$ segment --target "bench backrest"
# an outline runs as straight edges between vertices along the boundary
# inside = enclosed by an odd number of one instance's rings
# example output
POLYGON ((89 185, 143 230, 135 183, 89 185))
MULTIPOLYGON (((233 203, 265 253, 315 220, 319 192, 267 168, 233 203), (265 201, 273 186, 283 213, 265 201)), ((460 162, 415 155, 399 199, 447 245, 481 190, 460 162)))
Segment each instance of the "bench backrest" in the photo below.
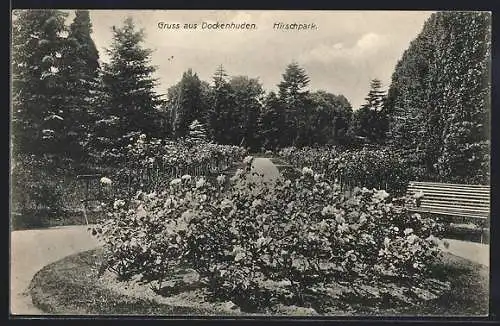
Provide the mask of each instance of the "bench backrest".
POLYGON ((416 182, 414 181, 409 183, 407 192, 411 195, 421 192, 425 195, 420 200, 419 210, 426 211, 432 213, 481 218, 488 218, 490 213, 490 186, 486 185, 476 185, 456 184, 425 182, 416 182))

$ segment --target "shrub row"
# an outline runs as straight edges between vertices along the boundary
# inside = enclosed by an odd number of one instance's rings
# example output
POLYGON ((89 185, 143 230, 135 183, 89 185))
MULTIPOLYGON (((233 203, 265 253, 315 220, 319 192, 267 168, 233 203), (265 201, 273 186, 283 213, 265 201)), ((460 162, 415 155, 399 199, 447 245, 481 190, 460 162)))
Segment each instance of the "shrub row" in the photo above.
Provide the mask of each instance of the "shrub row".
POLYGON ((176 141, 147 138, 144 134, 134 138, 130 138, 130 143, 121 155, 111 176, 115 184, 115 191, 121 191, 130 196, 139 191, 151 192, 166 187, 170 179, 186 174, 194 176, 205 176, 223 171, 237 162, 241 161, 247 151, 241 147, 228 145, 222 145, 201 141, 180 140, 176 141))
POLYGON ((408 181, 416 178, 418 174, 413 165, 409 163, 405 156, 396 151, 387 148, 375 149, 366 149, 341 151, 335 148, 296 148, 292 147, 281 150, 278 155, 289 161, 293 165, 300 167, 311 167, 315 170, 337 180, 343 188, 353 189, 355 187, 363 187, 381 189, 388 191, 392 195, 402 195, 405 191, 408 181))

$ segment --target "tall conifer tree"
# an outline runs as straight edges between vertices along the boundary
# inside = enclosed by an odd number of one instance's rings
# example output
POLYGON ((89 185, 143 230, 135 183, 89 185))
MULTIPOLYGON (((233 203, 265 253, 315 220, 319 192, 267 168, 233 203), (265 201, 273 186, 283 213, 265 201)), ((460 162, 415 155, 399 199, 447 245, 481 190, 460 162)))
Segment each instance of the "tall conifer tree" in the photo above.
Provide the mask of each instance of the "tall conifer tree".
POLYGON ((144 30, 137 30, 131 18, 126 18, 122 27, 113 27, 113 41, 111 46, 107 51, 110 57, 110 64, 104 64, 103 75, 103 81, 105 96, 105 110, 108 122, 106 129, 110 137, 122 138, 126 142, 130 134, 135 132, 144 133, 150 136, 163 136, 163 132, 160 128, 161 124, 158 109, 164 103, 160 96, 154 90, 157 81, 152 76, 156 69, 150 62, 151 50, 143 48, 141 44, 144 39, 144 30))
POLYGON ((65 96, 65 87, 61 72, 64 68, 62 58, 65 40, 63 34, 66 30, 64 23, 66 14, 58 10, 21 10, 13 12, 12 41, 12 133, 14 144, 14 153, 59 153, 61 149, 60 145, 65 141, 64 120, 68 117, 64 106, 65 96))

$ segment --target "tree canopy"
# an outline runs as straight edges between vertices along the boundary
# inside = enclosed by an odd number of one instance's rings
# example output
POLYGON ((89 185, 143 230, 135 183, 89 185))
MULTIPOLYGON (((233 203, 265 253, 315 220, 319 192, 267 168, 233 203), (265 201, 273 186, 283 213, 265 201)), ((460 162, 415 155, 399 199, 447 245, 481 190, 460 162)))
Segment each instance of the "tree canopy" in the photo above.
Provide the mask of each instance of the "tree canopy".
POLYGON ((390 133, 394 146, 412 149, 422 154, 417 157, 426 167, 426 177, 441 180, 461 182, 487 182, 489 174, 489 148, 490 74, 491 14, 484 12, 439 12, 432 15, 425 24, 422 31, 410 45, 396 67, 388 94, 387 109, 390 114, 390 133))

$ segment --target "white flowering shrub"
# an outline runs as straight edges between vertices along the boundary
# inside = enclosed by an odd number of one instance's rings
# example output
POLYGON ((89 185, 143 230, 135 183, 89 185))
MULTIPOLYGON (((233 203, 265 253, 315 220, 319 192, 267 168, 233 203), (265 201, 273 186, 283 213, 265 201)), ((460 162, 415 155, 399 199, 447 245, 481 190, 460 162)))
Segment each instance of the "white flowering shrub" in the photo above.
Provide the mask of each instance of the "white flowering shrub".
POLYGON ((159 193, 153 192, 148 194, 140 192, 131 200, 116 199, 112 205, 107 205, 107 218, 102 221, 96 229, 98 236, 104 240, 107 253, 107 260, 106 264, 110 270, 116 272, 121 279, 127 279, 139 275, 144 282, 156 283, 156 289, 161 288, 163 279, 168 269, 182 261, 186 254, 186 240, 191 231, 189 225, 194 215, 192 211, 199 210, 199 206, 208 199, 207 195, 198 190, 204 183, 204 178, 195 179, 188 175, 184 175, 180 178, 173 179, 165 190, 159 193))
POLYGON ((338 179, 338 181, 347 186, 363 186, 368 188, 385 189, 392 194, 400 195, 404 193, 409 181, 416 178, 420 174, 415 171, 415 167, 409 163, 405 156, 389 149, 366 149, 345 151, 341 151, 335 148, 307 148, 309 147, 299 148, 290 147, 281 150, 278 154, 295 166, 311 168, 326 175, 333 180, 338 179))
POLYGON ((149 139, 144 134, 131 138, 123 158, 121 158, 122 164, 120 168, 115 170, 112 178, 115 182, 114 190, 119 192, 118 196, 133 196, 137 191, 150 192, 162 189, 168 185, 172 178, 179 178, 183 175, 201 176, 218 173, 241 161, 246 153, 245 149, 237 146, 221 145, 200 141, 174 141, 155 139, 149 139))
MULTIPOLYGON (((347 288, 358 290, 364 286, 381 287, 388 282, 405 282, 409 298, 418 298, 417 292, 427 280, 429 269, 439 251, 432 236, 439 226, 432 219, 407 212, 414 198, 404 198, 397 202, 390 201, 388 192, 356 188, 351 197, 346 197, 332 181, 310 168, 304 169, 301 175, 291 180, 265 181, 250 170, 252 159, 248 158, 245 166, 229 180, 218 179, 211 183, 202 178, 183 177, 173 180, 163 192, 137 196, 128 208, 121 203, 110 207, 109 220, 101 228, 100 234, 107 243, 109 268, 126 277, 141 275, 142 279, 160 286, 166 273, 174 264, 185 262, 202 276, 215 299, 231 300, 244 309, 257 310, 278 300, 300 305, 306 303, 309 292, 328 294, 335 282, 343 282, 347 288)), ((389 290, 381 290, 386 297, 398 297, 389 290)))

